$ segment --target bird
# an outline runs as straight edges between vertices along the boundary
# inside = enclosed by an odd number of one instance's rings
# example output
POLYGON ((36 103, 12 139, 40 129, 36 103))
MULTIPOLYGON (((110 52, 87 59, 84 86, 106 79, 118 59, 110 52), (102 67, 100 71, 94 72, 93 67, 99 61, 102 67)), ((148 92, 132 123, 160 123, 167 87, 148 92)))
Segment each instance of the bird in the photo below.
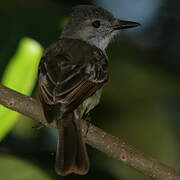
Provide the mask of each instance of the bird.
POLYGON ((135 27, 140 25, 138 22, 126 21, 115 18, 110 12, 103 8, 92 5, 77 5, 72 10, 71 17, 68 23, 64 28, 59 38, 46 49, 40 61, 38 72, 38 86, 39 98, 43 108, 43 112, 47 123, 55 122, 57 125, 59 134, 58 138, 55 162, 55 169, 58 174, 64 176, 73 173, 83 175, 87 173, 90 165, 82 131, 82 121, 91 110, 99 103, 103 87, 109 78, 109 74, 108 65, 109 63, 106 49, 114 37, 119 34, 119 30, 135 27))

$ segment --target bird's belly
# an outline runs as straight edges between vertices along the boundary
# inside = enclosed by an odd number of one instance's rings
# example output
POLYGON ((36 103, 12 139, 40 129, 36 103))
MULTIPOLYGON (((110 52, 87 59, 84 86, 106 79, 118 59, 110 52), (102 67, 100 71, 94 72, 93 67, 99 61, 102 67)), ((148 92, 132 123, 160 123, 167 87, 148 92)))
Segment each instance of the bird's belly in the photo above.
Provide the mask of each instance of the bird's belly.
POLYGON ((83 110, 85 112, 82 112, 83 115, 85 113, 86 114, 91 110, 97 105, 99 104, 100 99, 102 91, 102 88, 99 90, 93 95, 85 100, 82 105, 83 105, 83 110))

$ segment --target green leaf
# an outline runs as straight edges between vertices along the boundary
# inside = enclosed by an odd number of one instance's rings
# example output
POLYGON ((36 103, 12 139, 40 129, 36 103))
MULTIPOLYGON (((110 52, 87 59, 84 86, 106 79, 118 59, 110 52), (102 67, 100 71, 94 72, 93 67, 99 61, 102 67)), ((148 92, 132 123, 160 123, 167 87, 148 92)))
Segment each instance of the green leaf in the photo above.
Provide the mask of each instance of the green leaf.
MULTIPOLYGON (((19 46, 16 53, 9 62, 8 66, 7 66, 3 76, 2 83, 4 85, 21 93, 28 95, 30 95, 36 82, 37 72, 39 61, 42 55, 43 49, 40 44, 35 41, 35 40, 28 38, 23 38, 20 42, 19 46)), ((10 110, 4 107, 0 106, 0 140, 2 140, 5 135, 9 132, 16 122, 19 115, 19 113, 10 110)))
POLYGON ((43 180, 49 180, 53 179, 49 176, 45 170, 39 168, 39 167, 32 163, 24 159, 10 155, 2 154, 0 154, 0 180, 30 180, 34 179, 43 180))

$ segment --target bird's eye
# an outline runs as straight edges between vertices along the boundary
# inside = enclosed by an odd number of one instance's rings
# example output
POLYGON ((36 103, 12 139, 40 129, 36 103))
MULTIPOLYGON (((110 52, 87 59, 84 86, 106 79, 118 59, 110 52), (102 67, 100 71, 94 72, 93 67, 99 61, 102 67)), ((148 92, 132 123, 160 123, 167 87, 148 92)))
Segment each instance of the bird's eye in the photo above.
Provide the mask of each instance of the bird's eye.
POLYGON ((99 20, 97 20, 92 23, 93 27, 98 28, 99 28, 101 24, 99 20))

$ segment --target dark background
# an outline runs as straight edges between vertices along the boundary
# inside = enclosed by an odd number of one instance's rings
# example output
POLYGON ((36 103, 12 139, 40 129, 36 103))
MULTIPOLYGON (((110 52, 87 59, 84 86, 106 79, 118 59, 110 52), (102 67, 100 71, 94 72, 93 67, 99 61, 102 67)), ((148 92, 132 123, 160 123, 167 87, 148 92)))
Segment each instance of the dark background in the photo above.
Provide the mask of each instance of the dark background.
MULTIPOLYGON (((0 80, 8 62, 13 55, 21 38, 25 36, 33 38, 42 44, 45 48, 58 38, 63 26, 71 11, 71 8, 75 5, 89 3, 97 4, 108 9, 118 18, 140 22, 142 26, 131 30, 123 31, 115 42, 111 44, 108 49, 108 53, 110 61, 110 80, 104 89, 102 100, 100 104, 92 114, 92 123, 116 136, 123 137, 126 142, 151 155, 166 164, 179 170, 180 164, 180 143, 179 139, 180 121, 180 88, 179 84, 180 68, 180 1, 176 0, 100 0, 96 1, 50 0, 1 0, 0 5, 0 80)), ((89 173, 85 176, 70 175, 66 177, 61 177, 55 174, 54 169, 54 153, 56 146, 56 131, 45 128, 38 130, 31 127, 37 125, 36 121, 20 116, 16 125, 0 144, 0 179, 5 180, 21 180, 38 179, 42 180, 71 179, 87 179, 96 178, 126 180, 147 180, 149 179, 131 169, 88 146, 88 150, 91 163, 91 168, 89 173)), ((37 97, 35 87, 32 96, 37 97)))

